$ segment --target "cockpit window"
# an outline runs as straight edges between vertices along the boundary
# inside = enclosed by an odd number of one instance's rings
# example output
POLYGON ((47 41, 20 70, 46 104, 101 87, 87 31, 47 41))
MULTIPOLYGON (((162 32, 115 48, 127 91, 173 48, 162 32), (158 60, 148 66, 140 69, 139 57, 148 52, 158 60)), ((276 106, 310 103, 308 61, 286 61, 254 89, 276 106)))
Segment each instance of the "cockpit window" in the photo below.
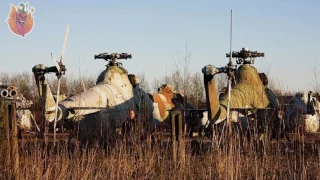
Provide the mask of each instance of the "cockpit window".
POLYGON ((97 82, 96 80, 96 84, 102 83, 104 81, 105 75, 107 71, 105 69, 98 77, 97 82))

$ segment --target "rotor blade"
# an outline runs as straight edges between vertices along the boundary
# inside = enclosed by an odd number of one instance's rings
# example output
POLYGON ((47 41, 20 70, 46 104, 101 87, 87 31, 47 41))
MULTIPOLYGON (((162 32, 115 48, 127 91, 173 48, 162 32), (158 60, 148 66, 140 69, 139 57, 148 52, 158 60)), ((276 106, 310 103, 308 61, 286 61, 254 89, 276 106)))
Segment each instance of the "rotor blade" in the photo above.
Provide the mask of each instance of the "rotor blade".
POLYGON ((86 92, 86 89, 85 84, 83 80, 81 80, 81 84, 84 92, 85 90, 86 92))
POLYGON ((64 63, 63 62, 63 61, 65 50, 67 40, 69 31, 69 25, 68 23, 65 36, 63 44, 63 48, 62 49, 60 62, 64 63))
POLYGON ((58 80, 58 84, 56 96, 56 109, 55 113, 54 126, 54 144, 55 146, 56 138, 56 125, 58 113, 58 107, 60 88, 60 77, 58 80))
POLYGON ((218 124, 224 121, 225 121, 225 119, 221 119, 216 121, 215 120, 214 124, 218 124))
POLYGON ((32 120, 33 120, 34 123, 38 131, 39 133, 40 131, 40 129, 36 122, 34 117, 32 113, 30 115, 32 120))
POLYGON ((60 71, 60 67, 58 63, 55 59, 52 53, 51 54, 52 60, 53 60, 58 71, 59 73, 60 71))

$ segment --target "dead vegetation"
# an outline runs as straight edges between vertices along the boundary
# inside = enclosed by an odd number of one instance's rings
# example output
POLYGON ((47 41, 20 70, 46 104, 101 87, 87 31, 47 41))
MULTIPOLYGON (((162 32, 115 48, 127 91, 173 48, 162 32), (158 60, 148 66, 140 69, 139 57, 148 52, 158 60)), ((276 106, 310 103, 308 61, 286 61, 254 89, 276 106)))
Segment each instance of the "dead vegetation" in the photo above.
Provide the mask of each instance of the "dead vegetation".
MULTIPOLYGON (((271 142, 266 138, 261 141, 255 141, 255 138, 245 142, 243 150, 240 148, 238 136, 235 136, 223 142, 222 148, 218 148, 215 141, 214 143, 198 144, 198 151, 191 148, 190 144, 187 144, 184 162, 180 161, 176 163, 172 160, 172 153, 170 143, 160 142, 156 142, 151 148, 148 143, 139 141, 131 146, 126 145, 126 141, 120 140, 111 146, 85 148, 71 152, 67 144, 63 140, 55 149, 51 148, 47 149, 35 140, 30 143, 21 141, 19 150, 20 158, 20 164, 19 168, 18 179, 131 179, 319 179, 320 156, 319 149, 314 148, 311 144, 295 143, 289 146, 279 141, 271 142)), ((5 166, 6 162, 1 158, 0 169, 0 179, 11 179, 12 173, 10 166, 5 166)), ((2 139, 0 149, 1 157, 5 155, 6 148, 2 139)))

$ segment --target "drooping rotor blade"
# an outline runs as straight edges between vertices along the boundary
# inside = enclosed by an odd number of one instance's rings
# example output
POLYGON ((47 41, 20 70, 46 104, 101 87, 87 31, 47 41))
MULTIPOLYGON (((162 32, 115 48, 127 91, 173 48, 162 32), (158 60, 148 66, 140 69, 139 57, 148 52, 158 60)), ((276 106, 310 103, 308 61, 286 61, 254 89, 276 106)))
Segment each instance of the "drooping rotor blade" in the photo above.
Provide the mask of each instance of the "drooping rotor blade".
POLYGON ((60 62, 64 63, 63 62, 64 56, 66 44, 69 32, 69 25, 68 23, 65 36, 63 44, 63 48, 62 49, 60 62))
POLYGON ((52 53, 51 54, 52 59, 55 64, 55 65, 57 69, 59 73, 60 71, 60 67, 58 63, 54 57, 52 53))
POLYGON ((56 125, 58 113, 58 104, 59 100, 60 86, 60 77, 58 80, 58 84, 56 96, 56 105, 55 112, 54 127, 54 144, 55 146, 56 138, 56 125))
POLYGON ((81 80, 81 84, 84 92, 85 90, 86 92, 86 89, 85 84, 83 80, 81 80))
POLYGON ((32 120, 34 123, 38 131, 39 133, 40 131, 40 129, 36 122, 34 117, 32 113, 30 115, 32 120))

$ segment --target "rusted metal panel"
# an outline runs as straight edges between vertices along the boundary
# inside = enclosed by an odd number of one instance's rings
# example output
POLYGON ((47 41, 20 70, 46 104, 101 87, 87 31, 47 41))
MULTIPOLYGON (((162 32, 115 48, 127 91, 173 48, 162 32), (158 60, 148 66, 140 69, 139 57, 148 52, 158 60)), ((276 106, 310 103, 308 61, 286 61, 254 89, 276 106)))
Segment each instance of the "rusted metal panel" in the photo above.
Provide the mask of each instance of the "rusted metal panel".
POLYGON ((16 114, 16 105, 17 104, 13 103, 12 104, 8 106, 10 116, 10 120, 12 125, 11 129, 12 133, 11 142, 12 140, 12 145, 11 150, 13 166, 13 173, 14 179, 18 179, 19 173, 19 155, 18 138, 18 134, 16 114))
POLYGON ((14 99, 9 99, 11 100, 5 100, 4 103, 5 105, 3 106, 5 115, 5 121, 6 127, 5 125, 6 131, 6 152, 5 156, 6 160, 6 170, 8 174, 13 175, 9 178, 16 179, 17 179, 19 174, 19 154, 18 149, 19 151, 18 144, 18 126, 16 116, 16 103, 14 99))
POLYGON ((10 116, 8 108, 8 105, 4 105, 3 107, 4 109, 4 113, 5 129, 6 142, 6 146, 5 161, 6 165, 5 167, 10 169, 11 161, 11 146, 10 129, 10 116))

